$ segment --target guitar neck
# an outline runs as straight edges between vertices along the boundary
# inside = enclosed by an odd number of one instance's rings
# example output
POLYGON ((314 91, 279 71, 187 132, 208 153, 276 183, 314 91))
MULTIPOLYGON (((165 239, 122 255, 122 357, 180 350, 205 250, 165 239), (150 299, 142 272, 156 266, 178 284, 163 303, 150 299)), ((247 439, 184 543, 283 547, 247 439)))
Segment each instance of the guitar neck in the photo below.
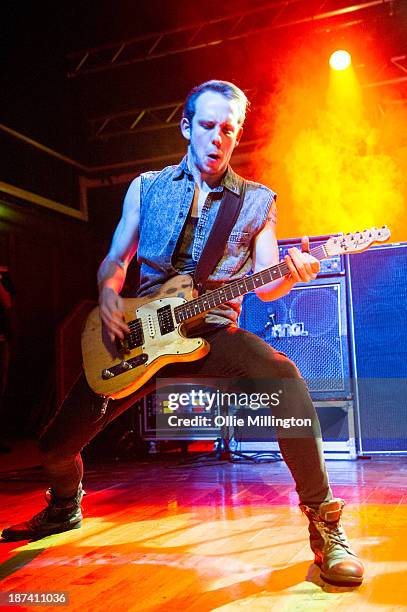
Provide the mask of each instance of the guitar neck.
MULTIPOLYGON (((183 322, 222 304, 228 301, 246 294, 273 281, 283 277, 289 274, 289 269, 285 261, 277 264, 252 275, 244 278, 233 281, 222 287, 209 292, 175 308, 174 312, 177 323, 183 322)), ((323 244, 310 249, 310 254, 320 261, 328 257, 323 244)))

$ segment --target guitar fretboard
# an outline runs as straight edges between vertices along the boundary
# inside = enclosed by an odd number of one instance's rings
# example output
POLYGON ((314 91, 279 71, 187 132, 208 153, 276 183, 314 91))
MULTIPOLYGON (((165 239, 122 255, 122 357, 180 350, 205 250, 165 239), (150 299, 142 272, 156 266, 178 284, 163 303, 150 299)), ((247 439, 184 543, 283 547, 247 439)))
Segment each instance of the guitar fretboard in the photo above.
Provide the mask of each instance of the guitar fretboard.
MULTIPOLYGON (((176 322, 180 323, 205 312, 226 302, 250 292, 264 285, 289 274, 289 269, 284 260, 278 264, 244 278, 233 281, 222 287, 211 291, 174 308, 176 322)), ((323 245, 319 245, 310 250, 310 254, 319 260, 327 258, 327 254, 323 245)))

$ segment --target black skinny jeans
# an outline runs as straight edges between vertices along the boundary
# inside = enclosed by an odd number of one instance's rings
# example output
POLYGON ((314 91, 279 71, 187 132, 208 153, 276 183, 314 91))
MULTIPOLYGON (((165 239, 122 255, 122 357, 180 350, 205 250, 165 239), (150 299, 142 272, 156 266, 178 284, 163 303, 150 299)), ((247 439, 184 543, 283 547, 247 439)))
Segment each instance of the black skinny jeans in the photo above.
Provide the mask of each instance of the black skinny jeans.
MULTIPOLYGON (((241 380, 244 390, 274 392, 278 389, 282 390, 280 406, 271 409, 275 417, 311 419, 313 427, 293 435, 289 429, 275 429, 282 455, 293 476, 300 502, 313 507, 332 498, 322 448, 321 434, 318 419, 306 386, 294 364, 284 355, 275 351, 261 339, 249 332, 233 326, 226 326, 204 335, 212 347, 209 354, 196 362, 168 365, 159 372, 160 378, 174 378, 181 375, 191 377, 225 377, 241 380)), ((83 476, 83 467, 80 451, 97 433, 128 408, 145 393, 144 388, 126 399, 110 401, 105 415, 101 416, 102 399, 90 390, 83 375, 81 376, 40 438, 40 448, 44 466, 51 484, 58 496, 67 497, 74 495, 83 476)))

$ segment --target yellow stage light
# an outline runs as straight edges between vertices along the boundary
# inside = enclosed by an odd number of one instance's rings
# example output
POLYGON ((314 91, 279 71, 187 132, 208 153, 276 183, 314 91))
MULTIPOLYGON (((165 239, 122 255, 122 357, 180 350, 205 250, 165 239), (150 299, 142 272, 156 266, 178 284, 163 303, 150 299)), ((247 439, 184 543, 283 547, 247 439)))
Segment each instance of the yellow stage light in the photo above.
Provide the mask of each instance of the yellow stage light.
POLYGON ((343 50, 338 50, 331 54, 329 61, 330 66, 335 70, 344 70, 350 66, 351 60, 351 56, 347 51, 343 50))

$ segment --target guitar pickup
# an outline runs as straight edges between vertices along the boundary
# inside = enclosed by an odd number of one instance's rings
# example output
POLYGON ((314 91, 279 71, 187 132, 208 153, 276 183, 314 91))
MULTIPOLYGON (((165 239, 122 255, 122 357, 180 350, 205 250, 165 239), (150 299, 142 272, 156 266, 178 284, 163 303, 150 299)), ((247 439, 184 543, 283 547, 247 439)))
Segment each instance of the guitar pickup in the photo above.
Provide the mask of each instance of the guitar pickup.
POLYGON ((132 369, 145 363, 148 361, 148 354, 144 353, 128 360, 124 360, 118 364, 109 368, 102 370, 102 380, 108 380, 117 376, 132 369))
POLYGON ((125 335, 124 340, 116 338, 116 347, 119 352, 125 353, 130 351, 143 345, 144 343, 144 336, 142 322, 140 318, 134 320, 129 322, 128 325, 131 333, 125 335))
POLYGON ((170 333, 175 330, 175 326, 170 305, 165 305, 167 306, 162 307, 157 310, 157 314, 161 335, 166 335, 164 334, 170 333))

